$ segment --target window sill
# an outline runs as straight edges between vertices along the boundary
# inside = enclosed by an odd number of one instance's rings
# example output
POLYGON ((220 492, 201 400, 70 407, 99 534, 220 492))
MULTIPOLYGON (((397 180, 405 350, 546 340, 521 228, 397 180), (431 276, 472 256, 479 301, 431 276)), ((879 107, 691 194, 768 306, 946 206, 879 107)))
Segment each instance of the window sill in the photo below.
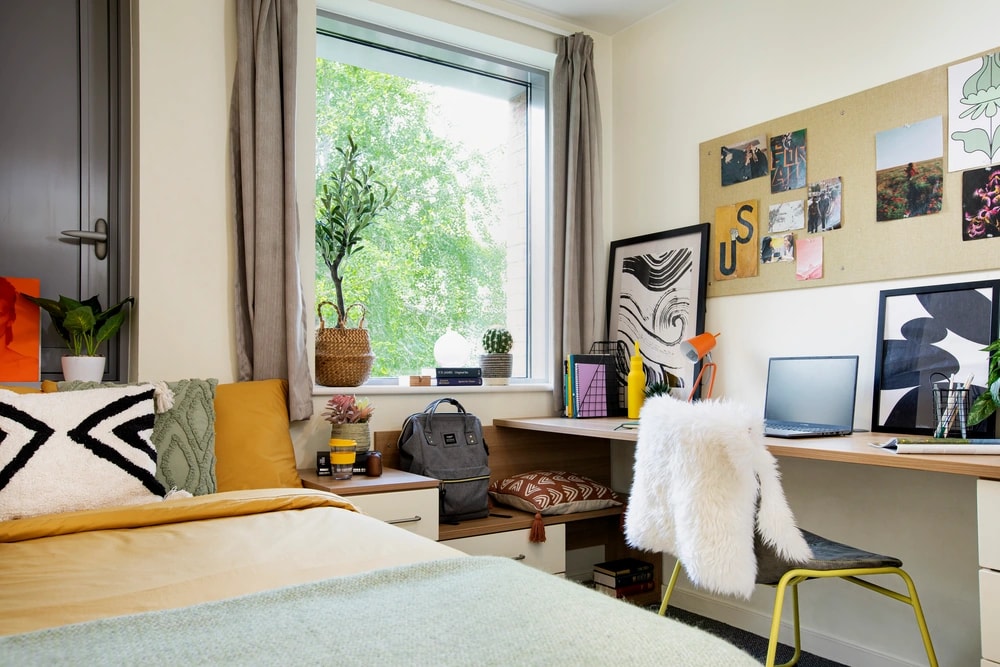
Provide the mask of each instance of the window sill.
POLYGON ((313 396, 325 396, 339 394, 394 395, 466 394, 514 393, 552 391, 553 385, 546 383, 529 383, 525 382, 505 385, 457 386, 401 386, 397 384, 367 384, 355 387, 333 387, 314 385, 313 396))

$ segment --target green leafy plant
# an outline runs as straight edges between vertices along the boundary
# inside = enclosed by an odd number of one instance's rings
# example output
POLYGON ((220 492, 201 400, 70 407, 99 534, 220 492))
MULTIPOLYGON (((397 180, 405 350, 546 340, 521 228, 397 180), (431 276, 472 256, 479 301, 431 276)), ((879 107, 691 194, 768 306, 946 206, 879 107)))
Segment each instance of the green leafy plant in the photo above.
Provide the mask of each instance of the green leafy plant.
POLYGON ((75 356, 98 356, 98 349, 101 344, 111 338, 124 323, 126 318, 125 307, 134 303, 134 297, 129 297, 108 309, 103 311, 97 296, 93 296, 82 302, 60 295, 58 301, 50 299, 21 294, 27 299, 37 305, 48 313, 57 331, 75 356))
POLYGON ((320 187, 320 192, 316 202, 315 240, 317 253, 323 260, 327 267, 334 285, 336 301, 341 315, 338 319, 337 328, 344 328, 345 305, 343 289, 343 262, 364 248, 363 235, 366 229, 391 206, 397 191, 376 179, 374 167, 364 164, 364 156, 352 138, 348 136, 348 146, 335 148, 341 161, 327 173, 320 187))
POLYGON ((977 424, 994 414, 1000 404, 1000 339, 993 342, 982 350, 990 353, 986 390, 977 397, 971 406, 967 420, 969 426, 977 424))
POLYGON ((487 329, 484 334, 482 339, 482 343, 484 351, 489 354, 498 354, 509 353, 513 344, 512 334, 506 328, 495 326, 487 329))

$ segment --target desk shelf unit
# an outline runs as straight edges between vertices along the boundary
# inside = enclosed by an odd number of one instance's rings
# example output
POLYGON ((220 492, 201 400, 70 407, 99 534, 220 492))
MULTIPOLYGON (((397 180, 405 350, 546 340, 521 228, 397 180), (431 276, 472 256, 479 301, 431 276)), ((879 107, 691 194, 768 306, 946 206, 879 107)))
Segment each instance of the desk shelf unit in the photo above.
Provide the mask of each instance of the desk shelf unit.
MULTIPOLYGON (((538 560, 545 563, 541 568, 556 574, 565 572, 565 551, 588 547, 603 546, 605 560, 631 556, 653 562, 656 586, 654 592, 630 598, 639 605, 658 602, 662 559, 651 554, 630 549, 624 542, 621 527, 623 508, 619 507, 561 515, 543 516, 547 539, 545 543, 528 543, 528 536, 535 514, 496 504, 492 513, 505 515, 461 522, 454 525, 441 523, 438 528, 438 540, 470 553, 482 553, 474 539, 492 535, 505 542, 498 550, 491 544, 489 553, 514 557, 531 564, 531 552, 546 551, 538 560), (466 549, 471 544, 476 544, 477 550, 466 549)), ((492 479, 499 480, 515 474, 537 470, 568 471, 607 485, 611 483, 611 443, 607 438, 601 439, 587 436, 484 426, 484 436, 490 451, 489 461, 492 479)), ((398 431, 378 431, 373 434, 373 447, 382 453, 383 466, 394 468, 399 466, 398 431)))

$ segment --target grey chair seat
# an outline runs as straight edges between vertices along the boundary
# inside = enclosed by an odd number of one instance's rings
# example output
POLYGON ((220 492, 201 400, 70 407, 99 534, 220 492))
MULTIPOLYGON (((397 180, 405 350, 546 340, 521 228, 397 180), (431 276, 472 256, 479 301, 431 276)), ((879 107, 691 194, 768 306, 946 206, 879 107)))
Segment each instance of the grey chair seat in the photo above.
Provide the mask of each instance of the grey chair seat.
POLYGON ((755 552, 758 564, 757 584, 776 585, 784 573, 793 568, 803 568, 824 571, 860 568, 902 567, 902 561, 897 558, 867 551, 828 539, 808 531, 800 530, 813 552, 815 558, 802 563, 794 563, 781 559, 774 551, 760 540, 759 536, 755 536, 755 552))

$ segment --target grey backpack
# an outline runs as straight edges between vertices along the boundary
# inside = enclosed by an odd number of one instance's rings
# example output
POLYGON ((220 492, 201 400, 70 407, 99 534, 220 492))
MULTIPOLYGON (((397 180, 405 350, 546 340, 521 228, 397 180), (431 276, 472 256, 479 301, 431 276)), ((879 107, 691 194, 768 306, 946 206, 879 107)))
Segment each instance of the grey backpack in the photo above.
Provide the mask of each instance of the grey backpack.
POLYGON ((401 470, 441 480, 439 520, 444 523, 453 523, 464 520, 483 518, 488 515, 488 488, 490 480, 490 470, 488 464, 488 449, 482 434, 481 422, 476 416, 469 414, 457 400, 450 398, 441 398, 430 403, 423 412, 410 415, 404 422, 398 442, 401 470), (440 404, 452 404, 458 412, 437 412, 440 404))

